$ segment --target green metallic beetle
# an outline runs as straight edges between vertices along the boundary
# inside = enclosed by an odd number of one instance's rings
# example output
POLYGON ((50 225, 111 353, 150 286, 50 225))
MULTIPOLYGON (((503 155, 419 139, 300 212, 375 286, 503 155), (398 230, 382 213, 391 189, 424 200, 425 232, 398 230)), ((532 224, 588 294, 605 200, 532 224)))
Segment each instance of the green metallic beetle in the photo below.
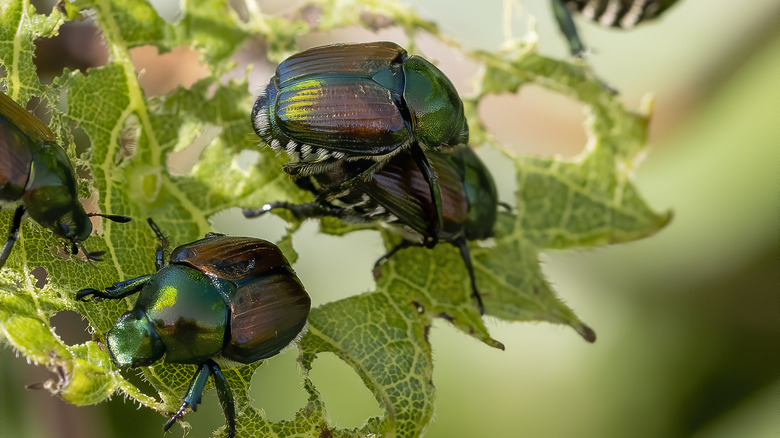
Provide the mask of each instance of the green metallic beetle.
POLYGON ((259 94, 252 111, 252 120, 255 131, 273 150, 286 152, 290 159, 284 168, 288 174, 305 176, 325 173, 347 161, 374 161, 361 173, 333 188, 334 193, 348 189, 364 180, 400 151, 408 151, 424 177, 435 206, 431 212, 430 229, 425 235, 429 246, 433 246, 442 222, 441 196, 436 173, 426 157, 426 151, 448 149, 468 142, 468 129, 462 102, 450 80, 435 66, 420 56, 408 56, 403 48, 392 42, 374 42, 361 44, 336 44, 312 48, 291 56, 280 64, 270 82, 259 94))
POLYGON ((639 23, 655 19, 675 4, 679 0, 551 0, 554 13, 560 29, 566 38, 573 56, 583 57, 587 51, 578 34, 576 27, 570 13, 579 13, 588 19, 602 26, 627 29, 632 28, 639 23))
POLYGON ((235 437, 235 412, 233 396, 227 381, 217 362, 224 360, 245 364, 271 357, 296 340, 304 328, 311 305, 310 297, 281 251, 274 244, 261 239, 210 234, 203 239, 174 248, 166 266, 163 259, 168 242, 150 218, 149 223, 160 241, 156 256, 157 273, 126 280, 112 285, 103 292, 95 289, 83 289, 76 294, 79 301, 91 296, 107 299, 119 299, 135 293, 139 293, 133 309, 122 315, 106 336, 108 351, 117 366, 148 366, 164 357, 165 362, 199 365, 180 408, 163 426, 166 431, 184 414, 189 406, 195 411, 210 375, 214 377, 218 397, 227 421, 229 438, 235 437))
MULTIPOLYGON (((378 261, 377 266, 401 249, 425 243, 434 207, 426 182, 408 150, 394 156, 368 180, 346 192, 307 204, 292 204, 284 202, 269 203, 257 210, 244 210, 245 217, 255 217, 276 209, 287 209, 299 218, 331 216, 350 222, 380 221, 388 224, 405 239, 378 261)), ((428 151, 428 158, 437 170, 442 198, 443 222, 435 239, 451 243, 458 248, 471 279, 472 294, 478 304, 480 313, 484 313, 483 301, 477 287, 467 241, 491 237, 497 216, 498 197, 494 181, 489 171, 469 146, 463 145, 447 152, 428 151)), ((317 195, 333 193, 332 189, 361 173, 372 165, 369 160, 359 161, 344 161, 327 172, 297 179, 295 183, 317 195)))
MULTIPOLYGON (((86 239, 92 232, 91 216, 101 216, 117 222, 128 222, 130 218, 123 216, 86 213, 77 196, 74 170, 63 149, 57 144, 53 132, 42 122, 5 94, 0 92, 0 201, 20 201, 15 211, 7 239, 0 252, 0 268, 4 265, 18 237, 21 221, 25 212, 36 222, 71 242, 71 253, 76 254, 79 248, 78 243, 86 239)), ((88 260, 98 260, 102 252, 87 252, 82 249, 88 260)))

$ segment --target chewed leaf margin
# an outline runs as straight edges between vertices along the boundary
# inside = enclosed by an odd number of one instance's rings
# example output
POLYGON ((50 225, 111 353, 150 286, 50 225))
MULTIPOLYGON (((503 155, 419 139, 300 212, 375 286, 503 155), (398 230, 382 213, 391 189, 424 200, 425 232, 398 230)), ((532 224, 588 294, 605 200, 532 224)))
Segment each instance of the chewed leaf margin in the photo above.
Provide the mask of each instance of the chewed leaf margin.
MULTIPOLYGON (((599 245, 638 239, 660 230, 670 217, 653 213, 633 187, 630 174, 645 143, 647 115, 630 114, 585 66, 541 57, 529 46, 517 45, 503 53, 470 52, 442 33, 434 23, 420 19, 411 9, 395 2, 324 0, 312 2, 321 16, 316 29, 300 16, 281 18, 250 9, 246 21, 223 0, 185 1, 180 19, 173 24, 161 19, 150 5, 142 1, 78 0, 46 16, 36 14, 26 2, 10 2, 0 12, 0 62, 6 70, 2 83, 17 102, 41 95, 51 111, 54 132, 66 132, 76 125, 86 131, 92 145, 88 155, 76 158, 69 135, 61 136, 74 162, 89 169, 93 179, 81 183, 96 194, 98 208, 105 213, 130 215, 137 220, 125 225, 102 223, 102 232, 87 239, 88 249, 107 251, 106 261, 97 266, 53 255, 61 244, 48 230, 26 220, 12 258, 0 274, 0 330, 5 342, 34 363, 45 366, 55 374, 43 387, 76 405, 99 403, 118 391, 165 416, 177 408, 194 369, 190 366, 160 363, 144 369, 144 376, 156 390, 154 397, 144 393, 116 369, 102 345, 103 335, 133 301, 75 303, 74 292, 83 287, 106 287, 113 282, 151 272, 157 242, 142 219, 152 216, 175 245, 191 241, 210 231, 209 216, 231 207, 255 207, 271 200, 306 201, 311 199, 278 171, 282 161, 260 145, 248 122, 252 99, 246 81, 219 80, 232 67, 231 57, 253 36, 264 36, 269 59, 278 61, 296 50, 295 37, 311 30, 327 30, 362 23, 369 14, 385 16, 407 33, 412 51, 416 33, 425 31, 485 66, 475 98, 465 100, 474 143, 502 150, 476 117, 476 103, 487 94, 513 92, 533 82, 582 101, 590 110, 590 147, 584 156, 571 162, 507 155, 516 166, 518 187, 515 212, 501 214, 493 242, 470 244, 488 315, 511 321, 542 320, 570 326, 589 342, 596 336, 556 295, 539 268, 539 250, 599 245), (112 61, 88 72, 66 71, 48 87, 40 84, 32 62, 34 38, 53 36, 63 22, 74 19, 88 9, 108 42, 112 61), (200 52, 211 74, 191 87, 148 100, 141 88, 128 50, 149 43, 163 51, 187 44, 200 52), (180 138, 194 138, 209 126, 220 128, 189 175, 172 177, 167 168, 168 153, 181 149, 180 138), (86 318, 94 332, 94 341, 67 346, 51 328, 50 317, 63 310, 75 310, 86 318), (255 165, 243 169, 234 160, 243 149, 259 153, 255 165), (48 285, 38 289, 31 271, 40 265, 48 272, 48 285), (127 133, 133 134, 131 156, 120 158, 127 133), (67 96, 67 110, 62 109, 61 96, 67 96)), ((259 363, 224 370, 236 398, 239 436, 419 436, 432 419, 435 395, 429 331, 434 318, 445 318, 457 328, 495 348, 504 346, 491 337, 470 296, 469 280, 456 249, 447 244, 432 249, 406 248, 383 266, 375 290, 312 309, 308 331, 299 344, 308 400, 291 421, 269 422, 250 402, 249 383, 259 363), (324 352, 334 353, 352 367, 372 392, 385 413, 354 430, 332 427, 323 402, 309 376, 316 356, 324 352)), ((341 235, 356 228, 324 219, 322 230, 341 235)), ((4 209, 0 215, 0 230, 7 229, 11 215, 4 209)), ((380 228, 389 247, 398 239, 380 228)), ((283 238, 283 247, 293 249, 290 234, 283 238)), ((222 426, 214 436, 227 434, 222 426)))

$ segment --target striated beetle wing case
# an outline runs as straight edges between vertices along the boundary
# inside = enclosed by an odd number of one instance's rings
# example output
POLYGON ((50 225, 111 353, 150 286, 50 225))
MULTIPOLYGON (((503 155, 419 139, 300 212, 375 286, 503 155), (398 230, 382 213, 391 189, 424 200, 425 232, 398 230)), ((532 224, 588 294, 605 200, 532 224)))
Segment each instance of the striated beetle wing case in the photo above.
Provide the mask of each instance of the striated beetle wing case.
POLYGON ((233 296, 228 299, 230 314, 223 354, 230 359, 245 363, 250 363, 276 354, 296 338, 305 324, 312 301, 294 271, 280 250, 270 242, 260 239, 245 237, 215 236, 177 247, 170 257, 171 263, 187 264, 207 274, 233 282, 236 286, 233 296))

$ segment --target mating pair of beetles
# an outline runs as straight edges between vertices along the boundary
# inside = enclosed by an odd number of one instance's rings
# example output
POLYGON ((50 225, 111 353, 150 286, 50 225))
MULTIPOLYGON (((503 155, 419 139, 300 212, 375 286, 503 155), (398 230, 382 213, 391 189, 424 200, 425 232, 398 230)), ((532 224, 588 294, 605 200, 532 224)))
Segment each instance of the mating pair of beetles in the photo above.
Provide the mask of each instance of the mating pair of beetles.
MULTIPOLYGON (((275 75, 256 100, 252 112, 252 123, 257 134, 273 149, 286 152, 290 159, 283 169, 296 178, 297 185, 316 194, 315 201, 307 204, 271 203, 258 210, 245 210, 245 216, 252 217, 283 207, 299 217, 333 216, 349 221, 384 221, 398 230, 406 240, 380 260, 385 260, 400 248, 412 245, 434 246, 439 239, 457 245, 471 278, 472 293, 480 312, 484 311, 474 277, 466 240, 490 237, 496 219, 497 193, 490 173, 468 146, 468 129, 460 99, 451 82, 437 67, 419 56, 408 56, 405 50, 392 42, 319 46, 292 56, 280 64, 275 75)), ((150 225, 161 242, 156 254, 157 273, 115 283, 104 291, 85 289, 78 292, 77 298, 117 299, 139 292, 134 308, 123 315, 106 336, 107 348, 117 365, 146 366, 164 357, 167 362, 199 365, 178 411, 165 423, 165 431, 191 407, 195 411, 210 375, 214 377, 219 400, 226 418, 229 438, 235 436, 235 410, 231 390, 220 368, 221 358, 232 362, 249 363, 272 356, 300 336, 310 309, 310 298, 278 247, 261 239, 215 235, 174 249, 166 266, 164 261, 166 239, 150 219, 150 225)))
MULTIPOLYGON (((299 217, 333 216, 349 221, 383 221, 397 228, 406 240, 380 260, 384 260, 401 248, 415 244, 433 246, 439 239, 457 245, 471 277, 472 292, 481 313, 484 309, 475 281, 466 240, 490 237, 496 219, 497 193, 490 173, 468 146, 468 130, 461 101, 449 79, 431 63, 418 56, 408 56, 405 50, 391 42, 324 46, 307 50, 284 60, 253 106, 252 120, 255 131, 273 149, 286 152, 290 159, 283 170, 295 177, 297 185, 316 194, 316 201, 307 204, 271 203, 258 210, 244 210, 248 218, 282 207, 299 217)), ((274 355, 295 339, 304 327, 311 300, 287 261, 275 245, 259 239, 212 235, 175 249, 164 267, 165 238, 151 220, 150 224, 161 242, 156 255, 157 273, 119 282, 104 290, 86 289, 78 292, 78 300, 91 296, 113 300, 141 291, 133 309, 122 316, 105 338, 112 357, 118 365, 145 366, 165 357, 166 362, 199 364, 180 409, 166 422, 165 431, 190 408, 196 409, 209 376, 213 376, 231 437, 235 436, 235 411, 230 388, 219 366, 220 358, 247 364, 274 355)))
MULTIPOLYGON (((290 159, 284 169, 300 187, 317 195, 311 204, 270 203, 257 210, 245 210, 247 218, 283 207, 299 217, 333 216, 353 222, 384 221, 404 237, 402 243, 380 259, 379 263, 406 246, 417 245, 433 246, 441 239, 457 246, 471 279, 472 294, 481 313, 483 308, 466 242, 491 236, 499 203, 491 174, 468 146, 468 130, 461 101, 450 81, 435 66, 391 43, 323 46, 305 51, 286 59, 254 104, 251 121, 257 134, 273 149, 286 152, 290 159)), ((310 310, 310 298, 278 247, 261 239, 210 234, 202 240, 176 247, 165 264, 166 239, 152 220, 148 222, 161 242, 156 253, 156 273, 118 282, 104 290, 82 289, 76 298, 119 299, 138 292, 134 308, 123 315, 105 337, 109 353, 118 366, 147 366, 164 357, 167 362, 199 365, 180 408, 165 425, 165 431, 190 408, 196 409, 210 375, 214 379, 231 438, 235 436, 235 409, 231 391, 218 361, 249 363, 275 355, 299 336, 310 310)), ((74 255, 80 248, 89 260, 98 260, 100 253, 88 252, 79 244, 91 234, 89 216, 77 200, 74 170, 49 129, 2 93, 0 98, 0 201, 19 201, 8 237, 0 253, 1 268, 14 246, 25 211, 38 223, 71 242, 74 255)), ((627 27, 660 14, 677 0, 631 0, 609 1, 552 0, 554 11, 574 55, 585 53, 567 9, 576 10, 603 24, 627 27)), ((122 216, 99 215, 123 223, 130 219, 122 216)))
MULTIPOLYGON (((490 237, 496 219, 497 197, 491 174, 468 146, 468 129, 461 101, 449 79, 428 60, 411 55, 393 42, 320 46, 294 55, 283 62, 252 108, 252 123, 257 134, 274 149, 286 152, 290 158, 284 169, 299 186, 316 194, 315 202, 299 205, 277 202, 244 213, 250 218, 283 207, 299 217, 334 216, 351 222, 385 221, 406 239, 377 262, 410 245, 434 246, 440 239, 457 245, 471 278, 472 293, 481 313, 483 309, 465 241, 490 237)), ((286 258, 274 244, 260 239, 209 234, 203 239, 175 248, 166 261, 167 240, 150 218, 149 224, 160 241, 155 257, 157 273, 117 282, 103 291, 89 288, 77 292, 76 298, 120 299, 138 293, 133 309, 121 316, 106 336, 106 347, 117 366, 147 366, 163 358, 167 362, 199 365, 179 409, 164 426, 167 431, 189 408, 196 409, 210 375, 214 379, 230 437, 235 437, 235 409, 232 394, 219 362, 251 363, 274 355, 301 335, 310 309, 310 298, 286 258)), ((74 253, 81 248, 89 260, 99 260, 99 254, 86 252, 81 244, 91 233, 91 222, 77 198, 73 167, 47 127, 3 93, 0 98, 0 156, 9 158, 0 167, 0 200, 20 202, 0 258, 0 268, 12 250, 24 214, 72 243, 74 253)), ((122 216, 104 216, 123 223, 130 219, 122 216)))

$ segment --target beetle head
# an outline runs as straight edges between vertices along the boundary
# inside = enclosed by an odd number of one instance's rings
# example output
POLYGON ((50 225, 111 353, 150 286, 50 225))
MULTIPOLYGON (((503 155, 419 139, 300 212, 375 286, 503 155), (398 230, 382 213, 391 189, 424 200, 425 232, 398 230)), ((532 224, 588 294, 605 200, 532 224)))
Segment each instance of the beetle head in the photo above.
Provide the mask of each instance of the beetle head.
POLYGON ((161 358, 165 350, 165 346, 151 324, 146 314, 137 307, 120 317, 116 324, 107 334, 107 344, 111 357, 118 366, 129 366, 133 367, 149 365, 161 358))
POLYGON ((55 221, 55 232, 61 236, 69 240, 74 243, 83 241, 88 238, 92 231, 92 224, 83 208, 78 204, 78 208, 72 208, 68 210, 55 221))
POLYGON ((453 84, 441 71, 428 61, 418 56, 412 56, 404 62, 405 87, 403 93, 404 100, 409 111, 414 132, 417 140, 431 148, 451 147, 468 142, 469 133, 462 102, 453 84))

